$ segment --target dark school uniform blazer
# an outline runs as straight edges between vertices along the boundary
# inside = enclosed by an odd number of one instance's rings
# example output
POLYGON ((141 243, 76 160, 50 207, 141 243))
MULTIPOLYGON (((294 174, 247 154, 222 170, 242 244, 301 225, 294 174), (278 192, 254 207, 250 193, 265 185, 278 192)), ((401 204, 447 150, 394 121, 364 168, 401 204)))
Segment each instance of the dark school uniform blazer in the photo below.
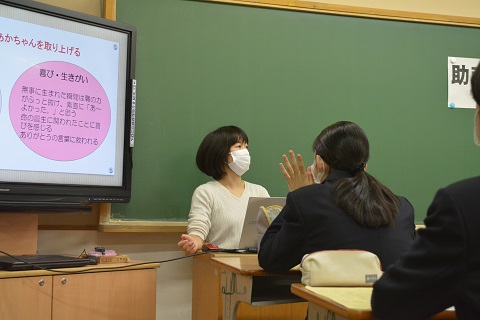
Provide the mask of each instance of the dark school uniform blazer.
POLYGON ((454 305, 458 319, 480 319, 480 176, 458 182, 439 190, 436 194, 429 208, 425 222, 426 228, 418 231, 418 236, 410 251, 403 256, 375 283, 372 298, 372 311, 381 319, 425 319, 454 305))
POLYGON ((332 196, 333 186, 336 181, 342 178, 351 176, 350 172, 334 170, 328 176, 324 183, 305 186, 287 194, 285 206, 279 215, 268 228, 261 242, 258 257, 260 266, 268 272, 280 273, 285 272, 300 263, 304 255, 321 250, 348 249, 357 249, 369 251, 377 255, 384 267, 391 265, 399 256, 410 248, 415 235, 414 210, 411 204, 403 197, 399 197, 400 209, 393 227, 383 227, 376 229, 362 227, 334 203, 332 196))

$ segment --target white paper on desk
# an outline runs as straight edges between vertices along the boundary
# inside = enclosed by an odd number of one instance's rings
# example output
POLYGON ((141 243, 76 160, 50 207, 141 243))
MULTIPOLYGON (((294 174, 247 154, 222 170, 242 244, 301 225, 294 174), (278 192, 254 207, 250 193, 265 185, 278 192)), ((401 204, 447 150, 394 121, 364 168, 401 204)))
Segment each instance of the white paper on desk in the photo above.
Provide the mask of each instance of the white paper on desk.
POLYGON ((317 294, 329 299, 350 309, 363 310, 371 310, 371 306, 370 304, 372 292, 373 287, 354 287, 356 288, 348 287, 316 287, 306 286, 305 288, 317 294))

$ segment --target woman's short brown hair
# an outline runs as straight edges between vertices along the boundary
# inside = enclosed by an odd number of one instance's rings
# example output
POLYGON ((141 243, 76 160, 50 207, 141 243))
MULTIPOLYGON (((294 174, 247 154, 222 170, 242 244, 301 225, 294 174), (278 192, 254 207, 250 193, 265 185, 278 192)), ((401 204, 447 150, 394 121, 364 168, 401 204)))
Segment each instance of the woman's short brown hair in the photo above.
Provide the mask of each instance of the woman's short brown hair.
POLYGON ((225 176, 226 172, 225 164, 227 163, 227 159, 231 146, 239 142, 248 144, 248 136, 240 127, 232 126, 227 126, 221 127, 209 133, 202 141, 197 151, 196 160, 197 167, 205 174, 212 177, 216 180, 218 180, 225 176))

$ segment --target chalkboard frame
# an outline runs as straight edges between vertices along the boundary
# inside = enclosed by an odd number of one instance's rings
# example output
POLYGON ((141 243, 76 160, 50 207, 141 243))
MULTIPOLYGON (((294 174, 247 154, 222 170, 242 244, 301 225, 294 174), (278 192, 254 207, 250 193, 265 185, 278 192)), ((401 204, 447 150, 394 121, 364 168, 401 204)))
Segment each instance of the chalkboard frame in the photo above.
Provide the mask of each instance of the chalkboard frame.
POLYGON ((435 14, 419 12, 394 10, 363 7, 342 5, 325 3, 314 1, 267 0, 257 0, 253 1, 243 0, 203 0, 209 2, 214 2, 234 4, 261 7, 317 13, 349 16, 391 20, 449 25, 475 27, 480 27, 480 18, 458 16, 435 14))

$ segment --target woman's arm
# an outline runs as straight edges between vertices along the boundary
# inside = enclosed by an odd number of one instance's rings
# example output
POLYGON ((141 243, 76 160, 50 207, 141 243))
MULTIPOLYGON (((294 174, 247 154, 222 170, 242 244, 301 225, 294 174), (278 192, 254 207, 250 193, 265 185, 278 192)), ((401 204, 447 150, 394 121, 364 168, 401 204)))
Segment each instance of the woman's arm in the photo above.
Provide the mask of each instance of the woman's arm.
POLYGON ((197 251, 201 249, 205 241, 198 236, 194 235, 181 234, 181 239, 177 244, 179 248, 188 254, 193 254, 197 251))

